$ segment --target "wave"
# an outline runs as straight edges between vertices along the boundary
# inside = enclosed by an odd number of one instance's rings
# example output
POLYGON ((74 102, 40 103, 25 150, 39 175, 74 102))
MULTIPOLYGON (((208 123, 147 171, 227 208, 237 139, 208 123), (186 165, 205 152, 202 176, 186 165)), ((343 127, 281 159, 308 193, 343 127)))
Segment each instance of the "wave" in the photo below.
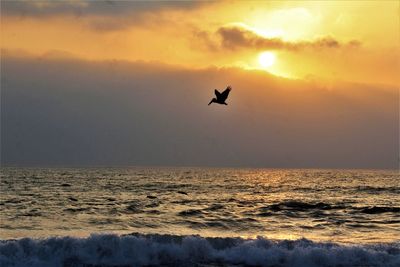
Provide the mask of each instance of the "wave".
POLYGON ((346 205, 341 203, 337 204, 331 204, 322 202, 312 203, 297 201, 289 200, 291 201, 285 201, 269 205, 259 208, 259 211, 262 213, 271 214, 271 212, 287 211, 298 211, 321 210, 336 210, 343 209, 352 210, 358 212, 370 214, 388 213, 396 213, 400 212, 400 207, 395 207, 373 206, 356 206, 346 205))
POLYGON ((377 214, 389 212, 394 213, 399 213, 400 211, 400 207, 388 207, 374 206, 372 207, 364 207, 360 208, 360 210, 362 213, 373 214, 377 214))
POLYGON ((295 267, 338 266, 348 266, 391 267, 400 266, 400 243, 393 243, 357 246, 342 245, 331 243, 318 243, 306 239, 275 241, 259 237, 255 239, 229 238, 205 238, 198 236, 153 235, 134 234, 121 236, 110 234, 93 234, 86 238, 62 237, 53 237, 45 239, 37 239, 25 238, 17 240, 6 240, 0 241, 0 266, 36 267, 59 266, 71 267, 76 266, 109 267, 138 266, 255 266, 278 267, 291 266, 295 267))
POLYGON ((292 210, 303 211, 313 209, 320 209, 325 210, 342 208, 342 206, 333 206, 329 204, 321 202, 315 203, 310 203, 298 201, 284 201, 284 202, 273 204, 266 207, 268 209, 274 211, 288 210, 292 210))

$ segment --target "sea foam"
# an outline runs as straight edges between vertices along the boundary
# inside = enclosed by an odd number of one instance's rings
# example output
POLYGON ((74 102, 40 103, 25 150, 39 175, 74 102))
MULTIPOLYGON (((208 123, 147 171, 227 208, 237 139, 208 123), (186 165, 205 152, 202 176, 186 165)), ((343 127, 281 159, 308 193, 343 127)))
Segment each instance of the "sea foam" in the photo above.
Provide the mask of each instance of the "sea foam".
POLYGON ((205 238, 198 236, 152 235, 135 234, 122 236, 111 234, 93 234, 86 238, 64 237, 53 237, 45 239, 36 239, 26 238, 15 240, 6 240, 0 241, 0 266, 27 266, 31 267, 62 266, 68 267, 77 266, 114 266, 253 266, 299 266, 303 267, 326 266, 373 266, 396 267, 400 266, 400 243, 368 245, 342 245, 331 243, 319 243, 304 239, 292 241, 288 240, 274 241, 259 237, 255 239, 231 238, 205 238))

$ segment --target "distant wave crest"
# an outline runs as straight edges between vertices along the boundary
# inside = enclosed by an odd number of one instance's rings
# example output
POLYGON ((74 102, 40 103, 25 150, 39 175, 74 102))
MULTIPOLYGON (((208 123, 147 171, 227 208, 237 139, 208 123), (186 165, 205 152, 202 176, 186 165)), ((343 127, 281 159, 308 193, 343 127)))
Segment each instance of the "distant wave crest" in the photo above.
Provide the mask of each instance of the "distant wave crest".
POLYGON ((346 246, 330 243, 318 243, 305 239, 295 240, 272 241, 261 237, 254 239, 230 238, 205 238, 198 236, 150 235, 135 234, 122 236, 111 234, 93 234, 87 238, 57 237, 42 239, 25 238, 17 240, 6 240, 0 241, 0 266, 4 267, 8 266, 29 267, 63 266, 67 267, 78 266, 100 266, 104 267, 113 266, 224 266, 296 266, 300 267, 327 266, 380 266, 391 267, 400 266, 400 243, 357 246, 346 246))

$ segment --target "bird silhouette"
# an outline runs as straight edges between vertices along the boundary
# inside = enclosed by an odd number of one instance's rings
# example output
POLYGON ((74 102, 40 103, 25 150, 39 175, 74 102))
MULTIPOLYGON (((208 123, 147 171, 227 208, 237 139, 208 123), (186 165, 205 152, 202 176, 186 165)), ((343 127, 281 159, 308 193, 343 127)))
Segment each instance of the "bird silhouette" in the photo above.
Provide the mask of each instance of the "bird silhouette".
POLYGON ((229 85, 221 94, 216 88, 215 91, 216 98, 214 98, 210 101, 208 105, 212 104, 210 103, 215 103, 227 105, 227 103, 225 102, 232 88, 229 85))

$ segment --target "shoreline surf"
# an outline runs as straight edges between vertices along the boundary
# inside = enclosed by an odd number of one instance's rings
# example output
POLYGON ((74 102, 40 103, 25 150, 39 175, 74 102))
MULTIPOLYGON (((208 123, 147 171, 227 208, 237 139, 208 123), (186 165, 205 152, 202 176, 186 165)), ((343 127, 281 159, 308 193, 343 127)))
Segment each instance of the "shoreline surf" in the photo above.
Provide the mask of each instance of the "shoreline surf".
POLYGON ((0 266, 28 266, 32 267, 59 266, 164 266, 286 266, 298 267, 329 266, 359 266, 394 267, 400 265, 400 242, 373 244, 348 245, 326 242, 315 242, 307 239, 289 240, 272 240, 261 237, 251 239, 236 237, 202 237, 198 235, 169 235, 132 233, 127 235, 105 234, 93 234, 85 238, 79 238, 67 236, 43 238, 39 239, 27 238, 0 241, 0 266))

